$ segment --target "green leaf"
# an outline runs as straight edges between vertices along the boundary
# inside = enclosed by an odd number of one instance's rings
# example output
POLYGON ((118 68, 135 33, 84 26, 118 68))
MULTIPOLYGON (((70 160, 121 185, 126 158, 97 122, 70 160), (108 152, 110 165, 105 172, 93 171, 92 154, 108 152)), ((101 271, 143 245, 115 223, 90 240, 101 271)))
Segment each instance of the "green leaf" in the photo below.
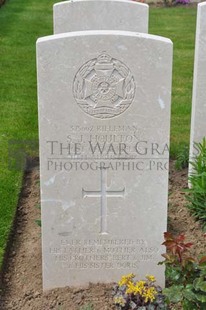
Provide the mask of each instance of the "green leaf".
POLYGON ((199 264, 205 264, 206 262, 206 256, 202 256, 199 262, 199 264))
POLYGON ((39 226, 41 227, 41 220, 37 219, 36 221, 35 219, 35 223, 39 226))
POLYGON ((201 222, 203 227, 206 227, 206 139, 204 138, 201 143, 194 144, 196 145, 196 149, 199 151, 192 164, 193 168, 193 171, 189 179, 191 184, 191 188, 189 191, 189 195, 187 195, 187 199, 189 203, 188 207, 193 214, 195 218, 201 222))
POLYGON ((193 283, 195 290, 200 290, 204 292, 206 292, 206 281, 202 278, 197 278, 199 279, 195 279, 193 283))
POLYGON ((203 303, 201 304, 199 309, 201 310, 205 310, 206 308, 206 303, 203 303))
POLYGON ((196 304, 186 299, 185 299, 182 304, 183 308, 183 310, 193 310, 197 309, 196 304))
POLYGON ((200 271, 200 275, 204 277, 206 277, 206 266, 204 265, 200 265, 202 266, 199 266, 200 271))
POLYGON ((165 274, 167 279, 172 281, 173 282, 177 282, 181 277, 181 271, 177 269, 176 269, 173 267, 167 267, 166 270, 165 274))
POLYGON ((184 297, 185 298, 189 301, 196 301, 196 294, 192 291, 193 287, 192 285, 187 285, 186 288, 184 288, 182 292, 184 297))
POLYGON ((181 301, 182 301, 183 298, 182 291, 184 287, 183 285, 174 285, 168 288, 163 289, 163 294, 167 297, 170 302, 177 303, 181 301))
POLYGON ((202 303, 206 303, 206 294, 202 293, 204 294, 197 293, 199 294, 196 293, 196 296, 197 300, 201 302, 202 303))
POLYGON ((147 310, 155 310, 155 306, 151 304, 147 306, 147 310))

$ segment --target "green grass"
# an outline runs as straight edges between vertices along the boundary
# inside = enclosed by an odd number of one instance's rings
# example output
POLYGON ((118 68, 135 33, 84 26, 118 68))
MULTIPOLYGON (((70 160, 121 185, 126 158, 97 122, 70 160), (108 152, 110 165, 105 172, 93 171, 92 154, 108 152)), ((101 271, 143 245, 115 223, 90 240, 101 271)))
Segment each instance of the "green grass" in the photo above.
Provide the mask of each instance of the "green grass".
POLYGON ((171 156, 174 157, 178 154, 178 149, 184 145, 189 145, 190 124, 191 110, 192 90, 194 54, 196 19, 196 8, 188 7, 187 6, 181 7, 178 6, 173 8, 154 8, 150 9, 150 22, 149 33, 164 36, 169 38, 173 41, 174 47, 173 70, 173 80, 172 103, 171 135, 171 156))
MULTIPOLYGON (((53 0, 49 1, 45 0, 38 1, 34 0, 7 0, 6 4, 0 8, 0 265, 1 265, 5 247, 8 236, 15 212, 22 181, 22 171, 13 171, 8 168, 8 141, 15 139, 18 140, 34 140, 38 139, 37 115, 35 43, 37 38, 45 35, 52 34, 52 7, 53 3, 58 2, 53 0)), ((178 147, 182 144, 188 144, 189 138, 192 81, 196 8, 177 7, 175 8, 150 8, 150 33, 160 35, 171 38, 174 43, 173 93, 172 106, 171 148, 173 157, 177 153, 178 147)))
POLYGON ((0 265, 1 265, 4 251, 13 218, 15 213, 22 182, 22 171, 16 171, 8 169, 8 140, 38 140, 37 113, 36 78, 36 68, 35 43, 37 38, 52 33, 52 5, 55 1, 51 1, 21 0, 8 0, 6 4, 0 8, 0 265))

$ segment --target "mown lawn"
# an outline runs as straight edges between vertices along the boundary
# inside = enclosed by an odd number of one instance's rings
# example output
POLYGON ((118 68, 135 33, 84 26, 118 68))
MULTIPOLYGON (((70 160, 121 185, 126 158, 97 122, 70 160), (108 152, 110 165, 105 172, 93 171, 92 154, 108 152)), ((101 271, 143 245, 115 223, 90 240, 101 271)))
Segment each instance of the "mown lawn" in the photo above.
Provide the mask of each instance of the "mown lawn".
MULTIPOLYGON (((37 114, 36 79, 35 58, 35 43, 37 38, 48 34, 52 34, 52 4, 58 1, 40 0, 42 1, 30 0, 7 0, 6 4, 0 8, 0 266, 1 264, 6 243, 17 205, 19 192, 21 188, 23 172, 21 170, 15 171, 8 167, 8 145, 10 140, 17 140, 36 141, 38 137, 37 114)), ((174 8, 150 8, 150 33, 165 36, 171 38, 174 43, 174 55, 172 113, 171 142, 171 149, 173 157, 177 153, 178 149, 181 144, 188 144, 189 138, 192 80, 195 28, 196 12, 196 8, 179 7, 174 8)), ((34 152, 38 152, 37 147, 34 152)))
POLYGON ((171 134, 171 156, 174 157, 178 152, 178 150, 182 145, 189 144, 190 124, 191 110, 192 90, 194 55, 196 20, 196 8, 185 6, 180 7, 178 6, 173 8, 154 8, 150 9, 150 22, 149 33, 164 36, 169 38, 173 41, 174 47, 173 70, 173 80, 172 103, 171 134))
POLYGON ((22 171, 17 171, 13 170, 8 167, 8 142, 12 140, 19 140, 34 141, 38 139, 37 115, 36 76, 35 44, 37 37, 52 34, 52 4, 56 1, 16 0, 8 0, 5 5, 0 8, 0 266, 2 262, 3 253, 15 212, 22 181, 22 171))

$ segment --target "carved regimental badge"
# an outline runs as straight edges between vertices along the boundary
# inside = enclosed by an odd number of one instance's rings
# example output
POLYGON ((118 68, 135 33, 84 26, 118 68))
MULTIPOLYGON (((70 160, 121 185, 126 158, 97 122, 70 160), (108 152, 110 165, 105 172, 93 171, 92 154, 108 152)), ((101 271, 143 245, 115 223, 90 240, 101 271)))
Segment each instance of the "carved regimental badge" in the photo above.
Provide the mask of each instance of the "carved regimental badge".
POLYGON ((82 110, 88 114, 96 118, 106 119, 114 117, 124 112, 130 105, 134 99, 135 91, 135 84, 134 79, 128 67, 120 61, 111 57, 107 54, 104 51, 100 56, 85 63, 79 70, 74 78, 73 89, 74 97, 82 110))

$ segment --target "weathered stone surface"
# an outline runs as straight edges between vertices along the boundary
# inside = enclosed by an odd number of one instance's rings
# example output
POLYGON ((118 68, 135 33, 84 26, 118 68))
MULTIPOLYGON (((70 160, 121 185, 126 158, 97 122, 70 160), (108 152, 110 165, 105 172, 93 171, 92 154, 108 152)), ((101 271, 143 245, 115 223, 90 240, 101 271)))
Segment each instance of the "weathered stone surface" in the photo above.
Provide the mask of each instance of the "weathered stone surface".
MULTIPOLYGON (((193 83, 192 111, 191 123, 190 146, 190 162, 197 153, 197 152, 194 146, 194 142, 201 142, 204 136, 206 136, 206 2, 198 4, 197 20, 196 31, 195 56, 194 72, 193 83)), ((192 168, 190 164, 189 170, 191 173, 192 168)))
POLYGON ((58 3, 54 5, 54 33, 56 34, 65 32, 89 30, 115 30, 136 31, 144 33, 148 33, 148 22, 149 6, 146 4, 139 3, 129 0, 110 0, 112 1, 104 0, 76 0, 72 1, 67 1, 58 3))
POLYGON ((163 239, 163 234, 166 230, 168 185, 168 151, 170 120, 171 77, 172 71, 172 44, 170 40, 145 34, 136 34, 131 32, 111 31, 90 31, 55 35, 39 39, 37 43, 39 117, 40 139, 41 193, 43 254, 43 283, 44 289, 69 285, 75 286, 89 283, 117 281, 123 274, 134 272, 141 278, 150 273, 156 275, 159 284, 164 285, 164 268, 157 265, 164 250, 160 245, 163 239))

